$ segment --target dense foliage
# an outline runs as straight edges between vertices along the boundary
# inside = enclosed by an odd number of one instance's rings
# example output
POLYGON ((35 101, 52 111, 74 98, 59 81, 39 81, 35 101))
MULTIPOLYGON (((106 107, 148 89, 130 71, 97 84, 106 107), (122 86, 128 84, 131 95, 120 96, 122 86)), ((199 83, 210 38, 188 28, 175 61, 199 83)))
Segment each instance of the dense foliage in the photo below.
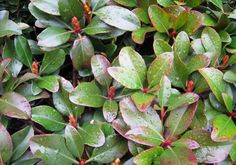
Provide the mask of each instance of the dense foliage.
POLYGON ((0 61, 0 165, 62 165, 83 164, 144 165, 186 165, 209 164, 230 165, 235 163, 236 159, 236 85, 236 0, 91 0, 87 1, 79 0, 0 0, 0 48, 1 52, 0 61))

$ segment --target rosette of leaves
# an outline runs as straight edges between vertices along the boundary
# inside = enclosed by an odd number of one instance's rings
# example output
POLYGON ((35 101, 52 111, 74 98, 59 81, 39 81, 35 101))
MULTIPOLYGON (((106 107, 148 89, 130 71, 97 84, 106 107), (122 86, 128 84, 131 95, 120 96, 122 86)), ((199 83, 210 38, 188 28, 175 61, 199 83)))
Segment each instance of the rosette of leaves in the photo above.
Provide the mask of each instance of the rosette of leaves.
POLYGON ((116 49, 116 45, 109 43, 104 44, 99 40, 94 39, 109 40, 124 34, 127 31, 136 31, 140 26, 140 22, 136 15, 129 10, 120 6, 114 5, 107 5, 109 1, 105 0, 100 1, 94 0, 89 3, 75 0, 66 1, 68 0, 44 1, 32 0, 29 5, 29 9, 32 15, 37 19, 36 26, 41 28, 45 28, 37 37, 39 46, 46 51, 55 49, 72 47, 70 50, 70 55, 75 69, 80 70, 81 68, 90 66, 90 58, 97 52, 103 52, 112 54, 116 49), (103 45, 98 51, 94 45, 103 45))

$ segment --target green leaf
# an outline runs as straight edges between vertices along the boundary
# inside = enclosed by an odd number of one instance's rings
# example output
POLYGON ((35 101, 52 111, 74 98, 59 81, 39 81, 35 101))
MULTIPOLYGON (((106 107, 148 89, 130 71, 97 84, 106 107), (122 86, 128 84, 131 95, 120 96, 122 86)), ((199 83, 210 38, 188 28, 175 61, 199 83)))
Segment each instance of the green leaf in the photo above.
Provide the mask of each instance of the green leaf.
POLYGON ((168 127, 171 135, 171 137, 177 136, 181 134, 188 129, 188 128, 191 124, 197 108, 198 103, 196 103, 189 106, 187 106, 173 110, 174 111, 171 111, 165 123, 165 126, 168 127))
POLYGON ((199 100, 198 102, 198 106, 192 121, 191 126, 192 129, 202 129, 207 128, 207 118, 205 112, 205 106, 203 102, 204 101, 199 100))
POLYGON ((167 103, 171 95, 171 82, 168 78, 168 77, 164 75, 161 79, 160 82, 160 88, 158 94, 159 103, 162 108, 165 106, 166 106, 167 103))
POLYGON ((130 7, 135 7, 137 4, 136 0, 114 0, 115 2, 123 6, 130 7))
POLYGON ((120 29, 118 29, 114 27, 110 26, 102 21, 96 16, 91 20, 91 22, 82 30, 87 34, 93 36, 94 38, 103 39, 109 39, 117 37, 123 34, 124 34, 125 31, 120 29))
POLYGON ((29 67, 30 68, 31 68, 32 62, 32 56, 33 56, 28 43, 27 39, 22 36, 17 36, 19 37, 16 37, 14 41, 16 53, 17 54, 16 58, 25 65, 29 67))
POLYGON ((128 31, 134 31, 140 28, 140 22, 136 15, 132 12, 127 9, 118 6, 110 5, 111 6, 106 6, 101 8, 95 12, 93 13, 96 15, 103 21, 109 25, 113 26, 120 29, 128 31))
POLYGON ((164 143, 164 139, 161 134, 157 131, 147 127, 141 126, 130 130, 125 134, 125 138, 126 137, 131 140, 137 143, 149 146, 159 146, 163 141, 164 143))
POLYGON ((62 28, 58 27, 49 27, 44 30, 37 36, 38 42, 38 46, 46 47, 50 48, 52 47, 56 47, 61 45, 65 43, 69 40, 71 31, 67 31, 62 28))
POLYGON ((71 83, 67 80, 61 77, 60 78, 59 80, 60 84, 60 88, 58 92, 54 93, 53 94, 52 99, 53 97, 53 103, 55 107, 58 111, 64 115, 70 116, 68 115, 71 113, 72 113, 76 119, 77 118, 81 116, 81 115, 84 111, 84 107, 77 105, 73 104, 69 99, 69 93, 74 89, 71 83))
POLYGON ((164 32, 168 34, 168 31, 172 23, 172 20, 169 14, 160 7, 156 5, 151 5, 148 10, 149 16, 151 20, 152 23, 158 32, 164 33, 164 32))
POLYGON ((200 5, 204 0, 193 0, 195 1, 189 0, 185 0, 184 2, 188 5, 186 6, 192 7, 196 7, 200 5))
POLYGON ((143 165, 149 165, 153 163, 161 154, 164 151, 163 148, 159 147, 155 147, 144 151, 140 153, 136 156, 135 157, 133 161, 135 164, 140 165, 138 164, 143 165))
POLYGON ((112 100, 106 100, 103 106, 103 115, 104 117, 107 122, 111 122, 116 118, 118 111, 118 105, 116 101, 112 100))
POLYGON ((14 92, 9 92, 11 93, 4 93, 4 94, 0 99, 0 113, 7 116, 15 118, 24 119, 29 119, 31 116, 31 107, 29 103, 26 99, 26 98, 19 94, 14 92))
POLYGON ((91 57, 95 54, 93 45, 88 37, 84 36, 74 41, 72 49, 70 51, 70 57, 71 57, 74 68, 78 70, 82 67, 85 66, 90 66, 90 61, 91 57))
POLYGON ((188 132, 184 134, 183 138, 189 138, 195 141, 200 144, 201 147, 196 150, 195 153, 199 163, 207 163, 212 164, 220 162, 226 159, 227 158, 230 151, 232 145, 231 144, 219 143, 212 141, 211 137, 210 132, 200 129, 196 129, 194 130, 188 131, 188 132))
POLYGON ((106 163, 110 163, 115 160, 115 159, 120 158, 124 156, 128 150, 127 146, 127 142, 119 137, 118 135, 111 135, 106 138, 106 143, 102 146, 94 149, 90 158, 85 162, 87 163, 92 161, 96 161, 96 162, 104 164, 106 163))
POLYGON ((84 126, 78 128, 79 130, 79 132, 83 139, 84 143, 85 144, 86 144, 93 147, 100 147, 104 145, 105 141, 105 136, 101 129, 100 125, 92 124, 87 124, 83 125, 84 126))
POLYGON ((146 66, 145 62, 140 54, 130 47, 125 47, 123 48, 122 48, 119 54, 119 62, 120 66, 126 69, 128 69, 134 71, 139 77, 142 84, 146 78, 146 66))
POLYGON ((156 39, 155 41, 154 39, 153 46, 155 55, 159 55, 166 52, 172 52, 172 49, 168 42, 165 41, 161 39, 156 39))
POLYGON ((172 6, 170 5, 175 5, 174 1, 172 0, 157 0, 157 3, 162 6, 165 7, 172 6))
POLYGON ((101 107, 104 104, 105 100, 103 97, 101 90, 97 87, 95 83, 91 82, 83 82, 79 84, 72 93, 71 92, 69 98, 71 102, 76 104, 79 105, 92 107, 97 108, 101 107))
POLYGON ((211 136, 212 140, 217 141, 215 142, 220 142, 229 141, 234 139, 236 135, 236 126, 232 119, 233 118, 227 117, 228 116, 221 114, 223 115, 218 115, 217 117, 213 119, 213 131, 211 132, 211 136))
POLYGON ((141 21, 146 24, 149 24, 150 22, 148 14, 143 8, 136 8, 131 11, 136 14, 136 15, 139 19, 141 21))
POLYGON ((234 102, 232 97, 225 93, 222 93, 222 97, 224 101, 224 103, 228 111, 228 112, 232 112, 233 110, 234 102))
POLYGON ((54 72, 58 69, 59 69, 60 66, 62 66, 65 60, 66 53, 62 49, 58 49, 53 51, 47 52, 46 52, 43 59, 42 64, 40 67, 40 74, 49 74, 54 72))
POLYGON ((53 93, 57 92, 59 90, 59 86, 58 77, 53 75, 48 76, 40 77, 38 81, 37 80, 37 84, 40 88, 44 89, 48 89, 47 90, 53 93))
POLYGON ((145 39, 146 34, 150 32, 154 32, 155 30, 155 28, 147 26, 146 27, 142 27, 136 31, 132 32, 132 38, 135 43, 139 44, 143 44, 145 39))
POLYGON ((109 86, 112 80, 112 79, 108 73, 107 70, 111 65, 109 61, 108 62, 107 58, 102 55, 96 55, 91 58, 91 66, 93 74, 95 78, 99 83, 100 84, 107 87, 109 86))
POLYGON ((59 12, 63 19, 67 21, 68 22, 70 22, 73 17, 78 17, 76 18, 81 19, 83 15, 83 5, 80 1, 74 0, 59 0, 58 2, 59 12))
POLYGON ((52 0, 54 1, 48 0, 31 0, 31 1, 33 4, 34 5, 39 9, 42 11, 52 15, 60 15, 58 9, 58 0, 52 0))
POLYGON ((230 152, 230 158, 234 161, 236 161, 236 143, 234 140, 232 148, 230 152))
POLYGON ((81 157, 84 151, 84 145, 83 140, 81 136, 77 130, 73 127, 71 125, 67 125, 65 129, 65 133, 66 145, 71 153, 73 154, 73 156, 78 158, 81 159, 81 157))
POLYGON ((186 164, 197 165, 198 163, 198 162, 193 152, 189 149, 185 147, 173 147, 175 148, 170 148, 166 150, 161 154, 160 159, 161 165, 167 165, 165 164, 172 165, 181 165, 186 164))
POLYGON ((175 56, 177 56, 183 61, 185 60, 189 53, 190 47, 190 40, 187 33, 183 31, 179 33, 176 38, 174 46, 174 52, 175 56))
POLYGON ((187 66, 189 74, 193 73, 193 72, 205 67, 209 66, 211 61, 210 60, 207 56, 203 55, 194 55, 194 57, 193 55, 189 61, 188 60, 187 66))
POLYGON ((38 135, 31 138, 30 143, 30 149, 33 154, 37 157, 43 160, 43 162, 50 165, 57 164, 61 164, 72 165, 72 163, 74 163, 78 164, 78 162, 76 161, 68 150, 66 146, 64 137, 58 134, 49 134, 45 135, 38 135))
POLYGON ((108 0, 92 0, 91 2, 92 10, 95 11, 104 6, 110 1, 108 0))
POLYGON ((223 5, 222 0, 207 0, 213 4, 217 7, 221 9, 222 11, 223 9, 223 5))
POLYGON ((29 127, 26 127, 17 132, 12 135, 12 139, 14 148, 12 158, 11 156, 11 161, 14 161, 20 158, 25 152, 28 148, 29 147, 29 143, 30 137, 31 139, 34 135, 34 131, 32 127, 31 126, 27 126, 29 127))
POLYGON ((153 87, 155 87, 159 84, 162 77, 164 75, 168 76, 170 73, 172 69, 173 61, 173 53, 167 52, 157 56, 156 58, 151 64, 148 70, 147 74, 147 78, 149 86, 149 89, 153 87))
POLYGON ((32 108, 32 121, 33 121, 41 125, 46 129, 52 131, 58 131, 62 130, 65 126, 65 123, 62 117, 59 112, 58 112, 53 108, 49 106, 45 105, 40 105, 42 106, 39 106, 32 108))
POLYGON ((176 109, 176 108, 184 106, 189 105, 196 102, 197 100, 198 102, 199 96, 197 94, 190 92, 186 92, 188 93, 185 93, 181 95, 177 96, 175 95, 171 95, 171 96, 168 103, 168 111, 170 111, 176 109))
POLYGON ((12 163, 10 164, 13 165, 31 165, 36 163, 40 161, 41 160, 37 158, 33 156, 33 155, 30 151, 26 151, 23 156, 22 156, 18 159, 12 163))
POLYGON ((162 124, 158 114, 153 110, 151 109, 145 112, 140 112, 136 107, 132 101, 131 98, 124 98, 119 104, 121 115, 122 113, 122 117, 125 123, 133 129, 137 127, 144 126, 159 132, 162 132, 162 124))
POLYGON ((152 103, 155 98, 156 97, 152 94, 144 93, 140 91, 139 92, 135 92, 135 93, 131 95, 131 98, 139 111, 143 112, 147 111, 149 107, 150 107, 152 103))
MULTIPOLYGON (((6 128, 0 123, 0 137, 1 135, 0 142, 0 160, 1 158, 3 162, 8 162, 10 159, 12 155, 13 151, 13 145, 11 137, 6 128)), ((1 159, 0 162, 1 164, 1 159)))
POLYGON ((187 20, 186 18, 188 17, 188 11, 184 11, 186 10, 183 11, 179 14, 174 22, 173 27, 173 29, 177 30, 184 26, 186 24, 187 20))
POLYGON ((205 53, 205 49, 202 43, 202 40, 200 39, 196 39, 191 42, 191 46, 195 53, 197 54, 201 54, 205 53))
POLYGON ((190 35, 197 31, 202 25, 203 23, 203 17, 201 13, 197 11, 193 10, 192 10, 188 12, 187 20, 183 27, 181 27, 181 30, 186 32, 190 35))
POLYGON ((112 77, 121 84, 126 87, 130 89, 142 89, 143 87, 142 81, 141 80, 137 73, 133 70, 131 70, 121 67, 109 67, 108 70, 108 72, 110 75, 112 77))
POLYGON ((206 51, 211 52, 217 52, 221 53, 221 49, 222 45, 221 39, 219 35, 214 29, 210 27, 205 27, 203 31, 201 37, 202 42, 204 47, 206 51))
POLYGON ((227 70, 224 74, 223 78, 226 82, 234 84, 236 83, 236 71, 232 70, 227 70))
POLYGON ((229 93, 227 92, 229 89, 229 85, 225 82, 223 80, 223 74, 220 70, 213 68, 203 68, 199 70, 199 71, 206 80, 212 91, 218 100, 219 101, 222 103, 223 103, 223 101, 221 93, 229 93))
POLYGON ((16 23, 10 20, 0 20, 0 37, 15 35, 21 35, 22 33, 22 32, 19 27, 16 23))
POLYGON ((45 26, 62 27, 67 27, 68 29, 68 25, 60 18, 54 15, 51 15, 44 12, 40 10, 31 3, 30 2, 28 7, 30 12, 37 20, 38 21, 45 26))

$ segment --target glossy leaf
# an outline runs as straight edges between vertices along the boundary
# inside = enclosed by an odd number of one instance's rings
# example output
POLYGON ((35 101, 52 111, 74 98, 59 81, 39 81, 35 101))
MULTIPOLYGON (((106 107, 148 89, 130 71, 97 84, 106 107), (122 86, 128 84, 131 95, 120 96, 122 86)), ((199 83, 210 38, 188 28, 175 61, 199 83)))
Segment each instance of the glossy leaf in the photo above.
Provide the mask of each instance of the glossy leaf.
POLYGON ((128 139, 133 140, 134 142, 149 146, 159 146, 163 141, 164 143, 164 139, 161 134, 157 131, 147 127, 144 127, 140 126, 142 127, 137 127, 128 131, 125 135, 128 139))
POLYGON ((47 48, 55 47, 59 46, 65 43, 69 40, 71 31, 67 31, 62 28, 58 27, 49 27, 44 30, 37 36, 38 42, 38 46, 49 47, 47 48))
POLYGON ((181 134, 188 129, 188 128, 191 124, 196 111, 197 105, 197 103, 193 104, 189 106, 187 106, 180 108, 176 109, 170 112, 170 114, 167 119, 165 124, 169 129, 171 136, 176 136, 181 134))
POLYGON ((223 8, 223 5, 222 0, 209 0, 210 2, 216 6, 221 9, 223 8))
POLYGON ((205 27, 202 33, 201 38, 203 45, 206 50, 206 51, 211 52, 219 52, 220 54, 222 45, 221 39, 219 35, 214 29, 210 27, 206 27, 206 29, 205 27))
POLYGON ((57 92, 59 90, 59 86, 58 77, 53 75, 48 76, 40 77, 38 81, 37 80, 37 84, 40 88, 44 89, 48 89, 47 90, 53 93, 57 92))
POLYGON ((91 82, 82 82, 84 83, 80 83, 72 92, 69 97, 70 101, 74 103, 74 104, 98 108, 99 107, 101 107, 104 103, 105 99, 103 98, 102 93, 98 87, 97 87, 95 83, 91 82))
POLYGON ((94 49, 92 44, 88 37, 84 36, 80 38, 79 38, 74 41, 72 49, 70 51, 70 57, 71 57, 74 68, 78 70, 82 67, 85 66, 89 66, 90 64, 90 60, 91 58, 94 54, 94 49))
POLYGON ((23 33, 22 32, 17 24, 11 20, 0 20, 0 37, 15 35, 19 35, 23 33))
POLYGON ((107 58, 101 55, 96 55, 91 58, 91 66, 93 74, 95 78, 101 85, 106 86, 108 87, 110 84, 112 80, 112 79, 108 73, 107 69, 112 65, 110 63, 107 59, 107 58))
POLYGON ((58 7, 60 15, 64 18, 63 19, 67 21, 68 22, 70 22, 73 17, 77 17, 79 20, 83 15, 83 6, 81 2, 80 1, 72 0, 58 0, 58 7))
POLYGON ((12 139, 14 148, 12 158, 11 156, 11 161, 14 161, 21 157, 25 152, 28 148, 29 147, 29 143, 30 137, 31 139, 34 135, 34 131, 32 127, 30 126, 29 126, 17 132, 12 135, 12 139))
POLYGON ((236 135, 236 126, 233 121, 232 118, 226 116, 222 114, 223 115, 218 115, 213 121, 213 130, 211 134, 212 141, 213 140, 219 142, 230 141, 228 140, 233 140, 233 139, 236 135))
POLYGON ((31 118, 31 107, 29 103, 26 99, 26 98, 19 94, 14 92, 9 92, 11 93, 5 93, 0 99, 0 113, 7 116, 15 118, 23 119, 27 119, 31 118))
POLYGON ((49 106, 44 105, 40 105, 42 106, 39 106, 32 108, 32 121, 33 121, 41 125, 46 129, 52 131, 58 131, 62 130, 65 126, 65 123, 62 117, 59 112, 58 112, 53 108, 49 106))
POLYGON ((142 81, 141 81, 139 76, 138 76, 137 72, 133 71, 135 70, 131 70, 121 67, 109 67, 108 69, 108 73, 109 73, 112 78, 113 76, 113 78, 124 86, 130 89, 141 89, 143 88, 142 81))
POLYGON ((189 105, 196 102, 197 100, 198 102, 199 96, 197 94, 189 92, 188 92, 186 93, 185 93, 176 97, 175 95, 172 95, 169 100, 168 105, 168 111, 170 111, 183 106, 189 105))
POLYGON ((166 150, 161 154, 160 159, 161 165, 167 165, 165 164, 174 165, 184 165, 182 164, 196 165, 198 164, 197 160, 193 152, 189 149, 185 147, 173 147, 175 148, 170 148, 166 150))
POLYGON ((134 103, 139 111, 143 112, 147 111, 149 107, 150 107, 152 103, 155 98, 156 97, 152 94, 145 93, 141 92, 135 92, 135 93, 131 95, 131 98, 134 103))
POLYGON ((49 14, 55 15, 59 15, 58 6, 58 0, 52 0, 54 1, 46 0, 31 0, 32 3, 39 9, 49 14))
POLYGON ((95 14, 96 15, 103 21, 109 25, 113 26, 120 29, 128 31, 134 31, 140 28, 140 22, 135 14, 130 11, 129 10, 122 7, 110 5, 111 6, 106 6, 96 11, 95 14))
POLYGON ((117 135, 111 135, 106 138, 106 143, 102 146, 94 149, 91 156, 89 160, 85 162, 95 161, 99 163, 110 163, 115 160, 115 159, 120 158, 124 155, 125 155, 128 150, 127 146, 127 142, 122 139, 117 135))
POLYGON ((78 163, 73 157, 69 151, 68 150, 66 146, 64 137, 58 134, 47 134, 45 135, 38 135, 31 138, 30 143, 30 149, 33 154, 37 157, 41 159, 47 164, 63 164, 72 165, 72 163, 78 163))
POLYGON ((226 92, 227 93, 229 87, 227 83, 223 81, 223 74, 220 70, 213 68, 204 68, 199 70, 200 72, 206 80, 212 91, 218 100, 219 101, 223 103, 223 100, 221 94, 222 93, 226 92))
POLYGON ((57 49, 59 50, 55 50, 50 52, 46 52, 43 59, 42 63, 40 67, 40 74, 49 74, 54 72, 61 66, 62 66, 65 60, 66 53, 61 49, 57 49))
POLYGON ((190 74, 195 71, 199 70, 199 69, 207 67, 207 66, 211 64, 209 63, 211 62, 209 58, 207 56, 203 55, 196 55, 192 57, 191 58, 188 63, 187 66, 189 74, 190 74))
POLYGON ((143 83, 146 78, 146 66, 145 62, 140 54, 134 50, 130 47, 126 47, 122 48, 119 54, 119 62, 120 66, 126 69, 132 70, 133 71, 137 74, 139 78, 141 83, 143 83))
POLYGON ((190 48, 190 41, 187 33, 183 31, 179 33, 176 38, 174 46, 174 51, 175 55, 179 57, 182 61, 185 60, 188 55, 190 48))
POLYGON ((162 125, 159 117, 157 113, 151 109, 145 112, 142 112, 138 111, 138 110, 130 98, 126 98, 122 100, 119 105, 122 116, 123 119, 125 123, 133 129, 137 127, 142 126, 150 128, 159 132, 163 131, 162 130, 162 125))
POLYGON ((159 84, 162 77, 162 76, 167 75, 167 76, 169 75, 172 68, 173 60, 173 54, 171 53, 164 53, 160 55, 156 57, 156 58, 152 63, 149 68, 147 74, 147 78, 149 86, 149 88, 155 87, 155 86, 159 84))
POLYGON ((3 162, 8 162, 10 159, 13 153, 13 145, 12 140, 10 135, 4 126, 0 123, 0 136, 1 134, 0 143, 0 160, 1 158, 3 162))
POLYGON ((161 80, 160 81, 160 89, 158 93, 158 95, 159 103, 162 108, 166 105, 168 101, 170 96, 171 96, 171 82, 168 78, 167 76, 163 76, 161 80))
POLYGON ((31 68, 32 62, 32 56, 33 56, 30 49, 27 39, 21 36, 17 36, 19 37, 16 37, 14 41, 16 53, 18 55, 16 56, 19 61, 22 62, 22 63, 30 68, 31 68))
POLYGON ((87 124, 80 127, 79 128, 79 132, 83 139, 84 143, 85 144, 86 144, 93 147, 100 147, 104 145, 105 141, 105 136, 103 132, 102 131, 100 126, 95 124, 87 124))
POLYGON ((106 100, 103 106, 103 115, 107 122, 111 122, 116 118, 118 111, 118 105, 116 101, 112 100, 106 100))
POLYGON ((73 127, 71 125, 67 125, 65 129, 65 133, 66 145, 68 148, 68 149, 73 155, 75 157, 81 158, 82 155, 84 150, 84 143, 82 138, 78 131, 73 127))
POLYGON ((168 43, 168 42, 165 41, 160 39, 158 39, 154 41, 153 44, 154 51, 155 55, 159 55, 166 52, 172 52, 172 48, 171 47, 168 43))
POLYGON ((149 16, 151 20, 152 23, 158 32, 162 32, 162 33, 164 32, 168 33, 168 29, 169 29, 172 22, 171 18, 168 14, 168 13, 163 10, 163 9, 156 5, 151 5, 148 10, 149 16))
POLYGON ((155 28, 147 26, 148 27, 142 27, 136 31, 132 32, 132 37, 133 41, 137 43, 138 44, 143 44, 145 39, 146 34, 152 32, 156 31, 155 30, 155 28))

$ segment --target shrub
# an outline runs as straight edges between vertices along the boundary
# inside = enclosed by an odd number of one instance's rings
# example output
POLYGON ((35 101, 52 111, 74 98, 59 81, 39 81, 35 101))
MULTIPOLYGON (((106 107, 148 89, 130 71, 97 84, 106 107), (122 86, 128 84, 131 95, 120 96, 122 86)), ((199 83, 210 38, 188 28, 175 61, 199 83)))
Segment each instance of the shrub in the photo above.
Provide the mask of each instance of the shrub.
POLYGON ((0 48, 1 52, 0 63, 0 164, 25 165, 39 164, 58 165, 82 164, 143 165, 159 164, 164 165, 230 164, 234 164, 236 160, 236 127, 235 123, 236 113, 235 103, 236 65, 236 5, 235 0, 91 0, 87 2, 80 0, 54 0, 8 1, 0 0, 0 48))

